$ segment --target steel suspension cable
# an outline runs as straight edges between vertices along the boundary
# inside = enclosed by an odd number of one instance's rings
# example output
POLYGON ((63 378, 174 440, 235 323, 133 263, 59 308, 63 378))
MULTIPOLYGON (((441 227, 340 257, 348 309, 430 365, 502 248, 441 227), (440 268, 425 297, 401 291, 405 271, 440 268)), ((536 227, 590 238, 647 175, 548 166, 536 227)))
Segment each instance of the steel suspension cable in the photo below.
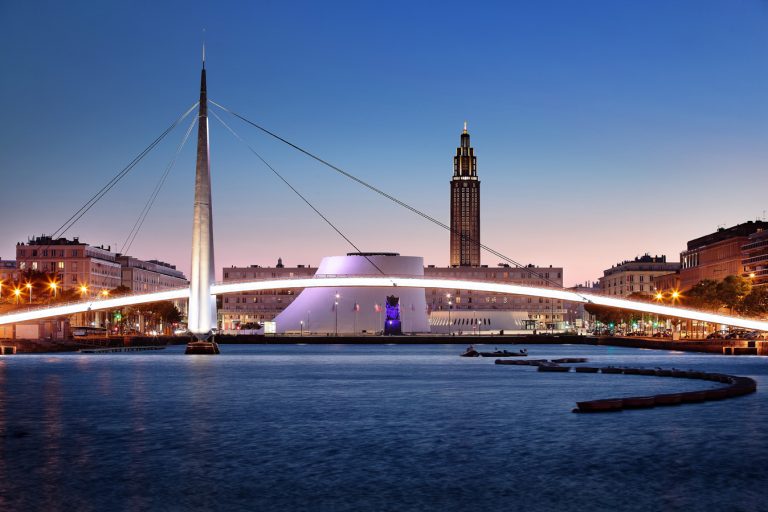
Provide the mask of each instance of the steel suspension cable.
POLYGON ((150 152, 181 122, 195 109, 199 102, 197 102, 177 119, 148 146, 142 151, 125 167, 119 172, 97 192, 50 236, 54 239, 62 236, 108 192, 124 177, 150 152))
MULTIPOLYGON (((210 103, 248 124, 291 147, 353 181, 429 221, 451 232, 456 234, 456 230, 426 213, 404 202, 342 169, 316 155, 237 113, 209 99, 210 103)), ((480 247, 491 254, 513 265, 518 268, 526 270, 531 275, 540 278, 541 280, 558 288, 565 288, 562 284, 545 277, 539 273, 529 270, 522 264, 486 245, 479 243, 480 247)), ((473 242, 473 238, 459 234, 464 239, 473 242)))
POLYGON ((367 261, 383 275, 386 276, 382 269, 377 265, 366 255, 360 250, 354 242, 348 237, 321 212, 280 173, 271 165, 246 141, 225 122, 215 111, 211 110, 210 113, 237 139, 247 146, 249 150, 287 186, 342 238, 359 253, 365 257, 367 261))
POLYGON ((127 254, 142 227, 162 188, 170 172, 174 166, 178 158, 180 153, 185 145, 194 126, 197 121, 197 117, 194 117, 185 133, 183 138, 178 147, 173 157, 166 167, 164 172, 158 181, 154 189, 128 235, 121 248, 119 253, 127 254))

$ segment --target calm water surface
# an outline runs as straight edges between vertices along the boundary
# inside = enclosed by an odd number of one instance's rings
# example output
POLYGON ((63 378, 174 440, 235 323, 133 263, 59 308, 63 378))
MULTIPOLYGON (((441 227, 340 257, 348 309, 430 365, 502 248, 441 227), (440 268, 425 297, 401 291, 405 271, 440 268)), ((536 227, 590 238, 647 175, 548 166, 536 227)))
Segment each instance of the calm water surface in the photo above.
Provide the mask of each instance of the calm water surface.
POLYGON ((183 356, 183 346, 147 353, 103 355, 24 355, 0 358, 0 510, 322 510, 345 511, 374 510, 768 510, 768 360, 755 357, 729 357, 619 348, 551 345, 528 347, 532 358, 581 356, 595 363, 690 368, 750 376, 758 380, 758 393, 734 400, 600 415, 571 414, 576 401, 616 396, 698 389, 713 385, 706 382, 624 375, 536 373, 535 368, 493 365, 493 360, 457 358, 464 346, 223 346, 221 357, 183 356))

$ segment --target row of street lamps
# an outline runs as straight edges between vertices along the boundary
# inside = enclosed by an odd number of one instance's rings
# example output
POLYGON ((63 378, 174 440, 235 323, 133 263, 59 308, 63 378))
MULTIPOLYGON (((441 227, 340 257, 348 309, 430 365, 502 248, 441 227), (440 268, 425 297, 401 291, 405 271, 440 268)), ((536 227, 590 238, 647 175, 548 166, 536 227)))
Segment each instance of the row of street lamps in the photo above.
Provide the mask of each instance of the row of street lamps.
MULTIPOLYGON (((15 286, 11 292, 11 294, 15 299, 16 303, 18 304, 21 298, 23 288, 27 289, 30 304, 32 303, 33 297, 33 284, 30 282, 26 282, 23 287, 15 286)), ((56 281, 50 281, 47 286, 52 293, 54 298, 56 298, 58 291, 62 286, 56 281)), ((81 285, 79 289, 82 298, 85 298, 89 290, 87 285, 81 285)), ((111 292, 107 289, 103 289, 98 293, 104 298, 108 297, 111 292)), ((3 283, 4 282, 0 281, 0 297, 2 297, 3 283)))

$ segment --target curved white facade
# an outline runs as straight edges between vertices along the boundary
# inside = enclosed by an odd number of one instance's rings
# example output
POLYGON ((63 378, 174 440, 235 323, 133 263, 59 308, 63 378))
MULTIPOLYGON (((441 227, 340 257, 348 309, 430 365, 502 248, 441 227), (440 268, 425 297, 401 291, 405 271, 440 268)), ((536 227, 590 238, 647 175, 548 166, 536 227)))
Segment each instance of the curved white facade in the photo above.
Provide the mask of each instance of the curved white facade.
MULTIPOLYGON (((384 326, 386 297, 392 295, 399 296, 402 331, 410 333, 429 332, 424 288, 406 288, 378 287, 369 288, 351 287, 304 289, 290 305, 276 317, 276 331, 280 333, 291 332, 320 333, 359 334, 364 331, 368 333, 382 331, 384 326)), ((387 276, 424 277, 423 257, 378 254, 337 256, 324 257, 315 275, 351 276, 360 275, 376 276, 380 274, 379 269, 387 276)))

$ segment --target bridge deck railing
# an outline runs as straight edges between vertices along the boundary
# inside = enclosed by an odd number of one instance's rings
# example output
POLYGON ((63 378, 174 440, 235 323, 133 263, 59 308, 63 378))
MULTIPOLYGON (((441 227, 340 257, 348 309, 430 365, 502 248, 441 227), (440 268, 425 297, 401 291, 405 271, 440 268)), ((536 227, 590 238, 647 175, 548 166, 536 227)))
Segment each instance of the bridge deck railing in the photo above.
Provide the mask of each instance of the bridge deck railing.
MULTIPOLYGON (((348 278, 385 277, 395 281, 399 279, 438 279, 442 281, 454 281, 458 284, 469 281, 492 284, 503 284, 533 287, 540 289, 567 291, 583 297, 589 302, 588 296, 600 296, 640 304, 646 304, 650 302, 626 297, 620 297, 599 291, 580 292, 563 287, 539 285, 533 286, 511 280, 505 281, 478 278, 474 279, 464 279, 456 277, 401 275, 394 274, 383 276, 379 274, 316 274, 312 276, 281 276, 259 279, 232 279, 216 282, 215 285, 225 285, 264 281, 323 280, 321 279, 348 278)), ((58 307, 87 303, 98 303, 112 299, 139 296, 154 293, 181 291, 188 289, 187 285, 151 292, 135 292, 118 296, 94 297, 85 300, 63 301, 51 302, 47 304, 16 308, 5 313, 22 313, 40 311, 58 307)), ((702 309, 673 305, 675 309, 684 311, 711 313, 702 309)), ((756 318, 737 314, 730 314, 729 317, 751 320, 756 318)), ((461 285, 455 287, 461 290, 461 285)), ((235 293, 248 293, 246 292, 231 292, 235 293)))

